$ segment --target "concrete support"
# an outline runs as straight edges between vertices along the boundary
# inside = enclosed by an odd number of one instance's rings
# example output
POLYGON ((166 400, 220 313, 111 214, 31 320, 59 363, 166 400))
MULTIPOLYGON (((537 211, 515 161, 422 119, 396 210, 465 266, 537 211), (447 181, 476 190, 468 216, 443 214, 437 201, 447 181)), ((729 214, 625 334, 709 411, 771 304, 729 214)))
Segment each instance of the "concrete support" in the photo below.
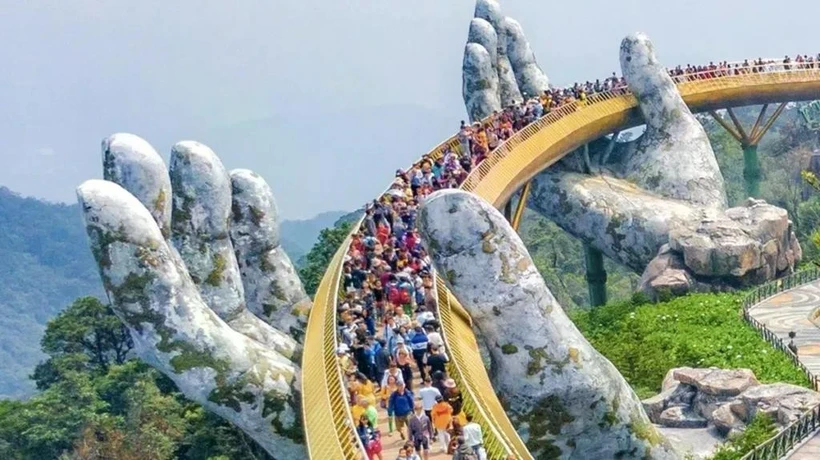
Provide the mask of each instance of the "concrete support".
POLYGON ((604 267, 603 254, 604 253, 586 244, 584 246, 586 266, 586 276, 588 287, 591 307, 606 305, 607 300, 607 293, 606 288, 607 274, 604 267))

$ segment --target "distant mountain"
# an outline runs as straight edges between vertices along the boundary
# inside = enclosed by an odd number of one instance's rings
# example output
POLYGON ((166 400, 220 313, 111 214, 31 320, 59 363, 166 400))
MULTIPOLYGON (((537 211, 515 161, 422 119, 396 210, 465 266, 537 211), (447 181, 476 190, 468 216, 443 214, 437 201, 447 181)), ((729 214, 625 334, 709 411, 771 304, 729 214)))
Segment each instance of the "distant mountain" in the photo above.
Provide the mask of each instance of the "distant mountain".
POLYGON ((0 397, 21 397, 33 391, 33 386, 27 378, 33 367, 42 357, 39 351, 39 341, 47 321, 79 296, 92 295, 104 298, 99 276, 88 248, 79 210, 77 205, 52 204, 31 198, 23 198, 4 187, 0 187, 0 227, 3 233, 0 242, 0 317, 0 397))
MULTIPOLYGON (((55 204, 31 198, 24 198, 4 187, 0 187, 0 258, 3 262, 0 266, 0 398, 21 398, 33 393, 34 388, 27 376, 32 372, 34 365, 42 359, 39 344, 46 322, 80 296, 91 295, 105 299, 97 270, 88 247, 78 205, 55 204)), ((336 211, 322 213, 312 219, 281 222, 282 244, 294 262, 309 251, 323 228, 331 226, 347 212, 336 211)))
POLYGON ((337 220, 349 214, 343 211, 328 211, 306 220, 286 220, 281 222, 280 227, 282 241, 282 245, 286 252, 294 263, 310 250, 316 241, 321 230, 325 228, 334 226, 337 220))

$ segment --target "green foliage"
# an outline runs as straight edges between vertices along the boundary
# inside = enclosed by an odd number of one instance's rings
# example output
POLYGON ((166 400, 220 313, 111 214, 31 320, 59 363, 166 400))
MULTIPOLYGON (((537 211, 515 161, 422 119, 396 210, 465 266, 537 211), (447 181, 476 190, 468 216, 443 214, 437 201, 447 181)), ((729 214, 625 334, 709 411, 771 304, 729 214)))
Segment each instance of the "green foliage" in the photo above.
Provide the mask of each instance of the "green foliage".
POLYGON ((39 364, 35 369, 33 377, 39 389, 45 389, 52 383, 59 380, 62 373, 66 371, 80 371, 85 369, 91 372, 100 372, 105 373, 110 365, 124 363, 128 352, 133 346, 127 330, 118 318, 111 313, 110 308, 93 297, 83 297, 74 301, 74 303, 49 322, 45 333, 41 341, 42 350, 50 356, 48 360, 39 364))
MULTIPOLYGON (((530 210, 525 210, 519 232, 535 264, 551 291, 559 302, 565 309, 584 308, 590 305, 585 272, 584 252, 582 243, 565 232, 552 222, 530 210)), ((639 279, 638 275, 604 257, 608 279, 607 283, 608 297, 613 300, 628 299, 636 288, 639 279)))
POLYGON ((757 332, 744 322, 740 314, 742 294, 695 294, 656 304, 629 302, 613 303, 587 311, 575 311, 571 313, 572 319, 588 340, 615 365, 642 398, 658 393, 666 372, 673 367, 695 367, 750 368, 762 382, 784 382, 808 386, 807 379, 784 354, 773 348, 759 336, 757 332))
POLYGON ((319 240, 305 256, 303 261, 300 264, 299 275, 308 294, 312 296, 314 295, 323 276, 326 269, 338 248, 342 244, 352 228, 352 223, 346 222, 335 227, 327 228, 321 231, 319 236, 319 240))
POLYGON ((101 458, 166 460, 174 458, 189 459, 227 458, 236 459, 268 459, 267 454, 240 431, 182 396, 171 381, 139 360, 125 360, 132 343, 111 309, 93 298, 85 297, 76 300, 71 306, 50 322, 42 341, 43 351, 48 352, 48 359, 37 367, 34 377, 43 391, 25 402, 0 400, 0 458, 12 460, 38 458, 83 460, 101 458))
POLYGON ((777 428, 772 418, 768 415, 761 412, 757 414, 742 434, 719 447, 711 458, 711 460, 738 460, 758 446, 771 438, 776 433, 777 428))
POLYGON ((0 359, 0 397, 22 397, 32 394, 36 386, 26 378, 36 363, 44 358, 38 345, 46 322, 73 300, 82 295, 103 296, 99 275, 88 248, 84 229, 79 218, 79 207, 48 203, 17 195, 5 188, 0 187, 0 226, 3 230, 3 237, 0 241, 0 296, 0 359))

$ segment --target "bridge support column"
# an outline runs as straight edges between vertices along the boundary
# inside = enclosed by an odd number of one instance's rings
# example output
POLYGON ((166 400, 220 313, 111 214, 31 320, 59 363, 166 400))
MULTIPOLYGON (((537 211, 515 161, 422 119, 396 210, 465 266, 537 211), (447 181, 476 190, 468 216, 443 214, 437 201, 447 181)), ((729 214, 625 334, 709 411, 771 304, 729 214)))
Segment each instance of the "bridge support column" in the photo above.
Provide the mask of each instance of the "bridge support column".
POLYGON ((602 252, 584 243, 586 270, 586 276, 591 306, 594 307, 605 305, 607 301, 607 293, 606 288, 607 274, 604 265, 603 256, 602 252))
POLYGON ((727 112, 734 126, 729 125, 726 120, 714 111, 708 113, 733 137, 740 143, 744 154, 744 166, 743 173, 746 193, 748 197, 760 198, 760 188, 761 170, 757 150, 760 141, 785 108, 786 103, 781 103, 772 115, 763 124, 769 104, 764 104, 752 128, 748 134, 744 129, 732 109, 728 107, 727 112))
POLYGON ((525 209, 531 186, 531 182, 527 182, 522 189, 519 198, 514 214, 512 216, 511 225, 516 232, 518 232, 523 215, 525 209))

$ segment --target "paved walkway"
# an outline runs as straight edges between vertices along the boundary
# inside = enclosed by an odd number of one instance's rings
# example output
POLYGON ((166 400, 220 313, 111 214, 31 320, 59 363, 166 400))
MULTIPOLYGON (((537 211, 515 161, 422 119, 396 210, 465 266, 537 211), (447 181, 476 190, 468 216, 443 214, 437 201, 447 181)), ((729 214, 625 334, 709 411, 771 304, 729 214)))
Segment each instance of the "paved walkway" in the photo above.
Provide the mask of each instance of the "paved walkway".
MULTIPOLYGON (((788 332, 793 331, 797 334, 794 341, 798 348, 798 356, 800 360, 812 373, 820 374, 820 329, 808 319, 811 312, 820 305, 820 281, 816 281, 779 294, 751 308, 750 312, 752 316, 781 338, 788 344, 788 332)), ((820 431, 806 443, 788 457, 792 460, 815 460, 820 459, 820 431)))

